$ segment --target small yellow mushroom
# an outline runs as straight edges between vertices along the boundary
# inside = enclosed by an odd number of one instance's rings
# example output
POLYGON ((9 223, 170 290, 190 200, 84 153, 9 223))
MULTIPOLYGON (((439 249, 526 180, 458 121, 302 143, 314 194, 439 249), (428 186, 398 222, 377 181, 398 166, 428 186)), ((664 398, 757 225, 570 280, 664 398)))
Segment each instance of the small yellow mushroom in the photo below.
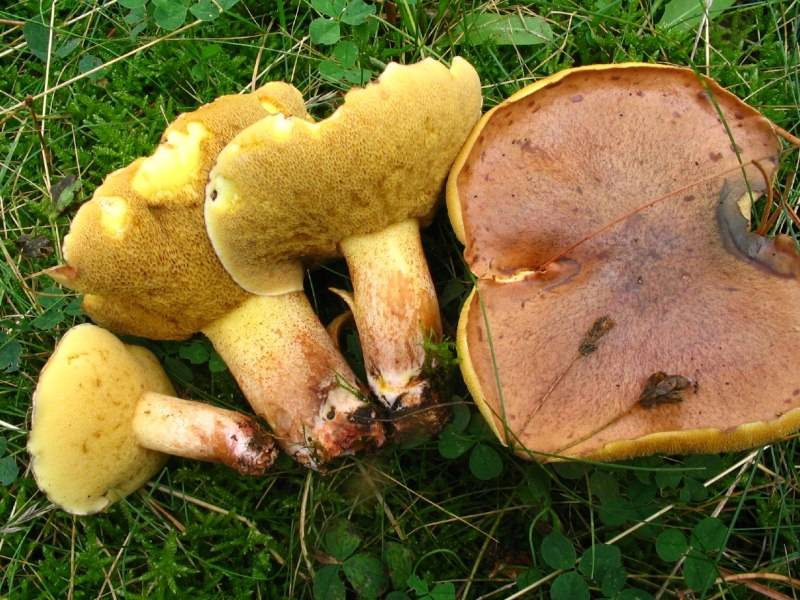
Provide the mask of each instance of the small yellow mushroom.
POLYGON ((64 335, 40 375, 33 401, 33 423, 28 443, 34 475, 40 487, 54 503, 73 514, 88 514, 100 511, 139 488, 163 466, 167 454, 225 464, 243 474, 261 475, 278 457, 275 442, 251 416, 174 397, 174 390, 155 357, 143 347, 125 345, 109 332, 94 325, 84 324, 73 328, 64 335))

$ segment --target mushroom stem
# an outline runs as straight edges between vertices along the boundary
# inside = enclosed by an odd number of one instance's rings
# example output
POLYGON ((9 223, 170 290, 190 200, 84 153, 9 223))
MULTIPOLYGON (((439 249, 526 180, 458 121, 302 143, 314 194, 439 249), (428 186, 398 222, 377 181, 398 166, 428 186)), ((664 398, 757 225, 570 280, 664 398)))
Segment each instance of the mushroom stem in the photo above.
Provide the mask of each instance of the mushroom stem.
POLYGON ((88 323, 73 327, 60 340, 41 373, 33 398, 32 426, 28 444, 33 472, 39 486, 53 502, 72 514, 88 514, 100 511, 139 488, 162 467, 167 457, 162 452, 188 457, 222 462, 245 474, 261 474, 276 458, 275 442, 254 421, 243 415, 174 397, 174 389, 155 356, 145 348, 125 345, 109 331, 88 323), (237 444, 231 444, 230 434, 237 435, 237 444))
POLYGON ((395 416, 396 429, 399 435, 421 430, 437 431, 443 423, 446 413, 443 409, 427 410, 439 402, 423 372, 426 356, 424 345, 426 340, 438 340, 441 335, 441 324, 437 298, 422 247, 418 222, 414 219, 408 219, 376 233, 348 237, 339 244, 348 264, 354 291, 351 305, 361 342, 369 384, 379 399, 395 416))
POLYGON ((319 321, 302 290, 275 296, 255 296, 203 330, 227 364, 256 413, 269 422, 278 441, 287 453, 300 462, 315 469, 335 457, 352 453, 367 446, 381 446, 384 440, 383 428, 374 409, 367 401, 353 373, 319 321))
POLYGON ((154 392, 144 392, 136 407, 133 422, 133 430, 138 442, 145 448, 186 458, 221 463, 244 475, 261 475, 268 469, 277 457, 277 449, 271 436, 251 417, 241 413, 154 392))

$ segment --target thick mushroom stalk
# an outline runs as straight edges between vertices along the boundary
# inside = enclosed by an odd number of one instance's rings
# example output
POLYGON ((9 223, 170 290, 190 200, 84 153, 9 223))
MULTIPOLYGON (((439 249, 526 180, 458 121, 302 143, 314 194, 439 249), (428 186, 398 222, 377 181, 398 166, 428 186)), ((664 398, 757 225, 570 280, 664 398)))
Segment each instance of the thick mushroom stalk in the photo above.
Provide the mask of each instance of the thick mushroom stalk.
POLYGON ((450 68, 430 59, 411 65, 389 64, 376 83, 348 92, 343 103, 331 116, 317 123, 282 115, 269 116, 243 130, 222 150, 209 176, 205 207, 206 226, 214 250, 231 277, 245 289, 255 294, 276 295, 285 289, 285 269, 302 261, 310 264, 344 253, 353 272, 354 308, 373 392, 394 412, 398 430, 437 430, 442 420, 440 409, 410 417, 415 410, 438 402, 423 379, 424 339, 441 333, 435 297, 419 243, 417 222, 429 223, 449 168, 481 111, 480 81, 473 67, 461 58, 455 58, 450 68))
POLYGON ((384 440, 383 428, 351 370, 314 313, 304 293, 300 291, 273 296, 253 297, 221 319, 206 327, 204 331, 221 355, 226 357, 228 365, 255 411, 269 422, 278 441, 287 453, 306 466, 317 469, 334 458, 368 447, 381 446, 384 440))
POLYGON ((168 454, 224 464, 245 475, 262 475, 275 460, 277 453, 274 441, 253 418, 240 413, 174 397, 174 390, 155 357, 144 348, 125 345, 109 332, 94 325, 85 324, 74 327, 62 338, 40 375, 33 401, 33 424, 28 443, 34 474, 40 487, 54 503, 75 514, 88 514, 100 511, 138 488, 161 468, 168 454))
POLYGON ((457 346, 463 375, 472 395, 498 436, 524 457, 548 460, 564 456, 608 460, 658 452, 712 452, 737 450, 774 440, 800 427, 800 387, 793 350, 800 344, 800 254, 787 236, 769 239, 752 232, 740 209, 743 197, 753 200, 770 188, 782 149, 772 123, 715 82, 685 68, 631 63, 583 67, 562 71, 528 86, 484 115, 456 161, 448 183, 448 211, 457 236, 465 245, 465 259, 478 281, 460 316, 457 346))
POLYGON ((437 407, 438 398, 423 370, 426 360, 425 341, 439 341, 442 332, 437 298, 422 247, 418 220, 409 219, 376 233, 348 237, 339 245, 347 262, 354 290, 353 296, 342 294, 353 312, 362 348, 369 385, 379 400, 395 416, 394 425, 399 435, 406 431, 434 431, 439 429, 447 412, 437 407))
POLYGON ((288 84, 273 81, 251 94, 224 97, 179 117, 167 129, 155 153, 109 175, 90 200, 81 207, 63 244, 66 264, 49 272, 61 283, 84 293, 84 309, 96 322, 116 332, 158 339, 183 339, 201 330, 207 334, 258 414, 270 423, 284 448, 300 461, 312 467, 365 446, 383 444, 383 428, 360 398, 359 386, 344 360, 332 346, 302 292, 303 269, 298 261, 277 266, 270 281, 273 298, 260 298, 246 293, 225 273, 210 245, 203 220, 204 191, 209 171, 220 150, 244 127, 272 114, 295 115, 301 120, 309 119, 300 93, 288 84), (336 406, 335 418, 327 417, 336 406))

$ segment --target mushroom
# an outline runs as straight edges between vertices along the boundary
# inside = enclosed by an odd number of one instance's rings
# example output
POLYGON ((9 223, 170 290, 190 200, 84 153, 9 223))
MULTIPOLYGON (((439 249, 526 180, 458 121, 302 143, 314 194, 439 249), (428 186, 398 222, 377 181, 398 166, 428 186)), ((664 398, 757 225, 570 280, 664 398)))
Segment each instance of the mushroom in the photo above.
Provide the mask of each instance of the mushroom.
POLYGON ((163 466, 167 454, 222 463, 243 474, 260 476, 274 461, 278 453, 274 441, 253 418, 240 413, 174 397, 174 390, 154 355, 142 347, 126 345, 109 332, 92 324, 83 324, 70 329, 62 338, 42 371, 34 394, 32 425, 28 445, 34 475, 39 486, 56 505, 73 514, 90 514, 100 511, 139 488, 163 466))
POLYGON ((182 114, 168 127, 155 153, 109 175, 76 215, 63 245, 66 264, 49 271, 58 282, 84 293, 84 308, 94 321, 116 332, 158 339, 184 339, 199 331, 207 335, 233 374, 256 413, 268 420, 280 445, 299 461, 314 467, 366 445, 383 443, 383 429, 370 406, 361 396, 356 378, 316 318, 300 286, 294 284, 303 277, 298 269, 287 274, 293 290, 279 299, 250 295, 236 285, 222 268, 208 241, 203 220, 202 206, 208 173, 220 149, 244 127, 277 112, 308 118, 300 92, 286 83, 273 82, 246 96, 225 96, 190 113, 182 114))
POLYGON ((481 112, 480 82, 474 68, 461 58, 455 58, 450 69, 431 59, 407 66, 390 63, 376 83, 347 92, 344 102, 331 116, 317 123, 291 116, 275 115, 261 120, 238 134, 220 154, 209 178, 205 208, 207 231, 219 259, 235 281, 249 292, 275 297, 302 289, 301 265, 344 254, 355 293, 340 292, 352 309, 361 341, 369 384, 380 401, 392 412, 398 433, 438 429, 446 412, 436 408, 437 398, 423 372, 426 339, 436 340, 442 335, 438 304, 421 245, 419 226, 429 223, 450 165, 481 112))
POLYGON ((462 309, 457 342, 463 375, 474 398, 497 435, 521 455, 545 460, 563 456, 610 460, 657 452, 681 453, 727 451, 749 447, 781 437, 800 426, 800 381, 791 349, 800 345, 800 255, 787 235, 769 239, 752 232, 740 209, 770 188, 781 151, 775 128, 767 119, 713 81, 684 68, 631 63, 569 69, 528 86, 486 114, 474 130, 450 173, 447 198, 450 217, 478 283, 462 309))

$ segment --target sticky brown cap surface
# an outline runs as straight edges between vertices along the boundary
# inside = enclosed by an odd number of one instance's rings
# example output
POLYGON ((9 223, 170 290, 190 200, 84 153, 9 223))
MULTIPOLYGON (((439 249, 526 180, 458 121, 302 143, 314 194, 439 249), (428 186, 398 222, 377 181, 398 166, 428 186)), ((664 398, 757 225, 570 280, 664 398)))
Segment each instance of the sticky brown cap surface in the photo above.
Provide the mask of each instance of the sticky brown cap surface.
POLYGON ((278 110, 307 118, 302 98, 297 90, 288 84, 273 82, 250 94, 225 96, 190 113, 180 115, 165 131, 161 144, 153 154, 109 175, 90 200, 81 207, 64 242, 64 255, 68 266, 52 273, 58 281, 87 295, 85 308, 95 321, 122 333, 165 339, 183 338, 195 333, 242 302, 247 295, 227 275, 217 259, 206 237, 202 208, 206 180, 216 155, 243 128, 278 110))
POLYGON ((741 448, 773 439, 800 425, 800 382, 790 350, 800 344, 800 257, 787 237, 770 241, 751 233, 737 203, 750 189, 757 195, 767 188, 762 175, 750 162, 756 159, 768 175, 774 172, 780 147, 768 121, 720 87, 684 69, 631 65, 613 68, 575 69, 520 93, 486 118, 451 175, 449 203, 457 203, 467 261, 480 279, 462 314, 458 341, 468 385, 499 434, 517 447, 544 453, 612 459, 648 452, 716 451, 741 448), (491 337, 497 369, 492 365, 491 337))
POLYGON ((341 108, 319 124, 277 115, 263 120, 243 131, 221 153, 209 179, 205 212, 209 236, 222 263, 240 285, 253 293, 272 294, 283 287, 285 264, 303 257, 310 262, 337 255, 337 242, 353 234, 374 232, 410 217, 427 218, 433 209, 450 165, 480 114, 481 96, 478 75, 467 62, 456 57, 450 69, 431 59, 409 66, 390 64, 377 83, 349 91, 341 108))
POLYGON ((40 487, 56 505, 73 514, 89 514, 99 511, 138 488, 161 468, 165 459, 163 455, 141 447, 137 442, 132 427, 134 409, 144 391, 152 391, 173 396, 174 390, 153 355, 143 348, 127 347, 108 331, 88 323, 71 329, 62 339, 40 375, 33 402, 33 424, 28 443, 35 477, 40 487))

